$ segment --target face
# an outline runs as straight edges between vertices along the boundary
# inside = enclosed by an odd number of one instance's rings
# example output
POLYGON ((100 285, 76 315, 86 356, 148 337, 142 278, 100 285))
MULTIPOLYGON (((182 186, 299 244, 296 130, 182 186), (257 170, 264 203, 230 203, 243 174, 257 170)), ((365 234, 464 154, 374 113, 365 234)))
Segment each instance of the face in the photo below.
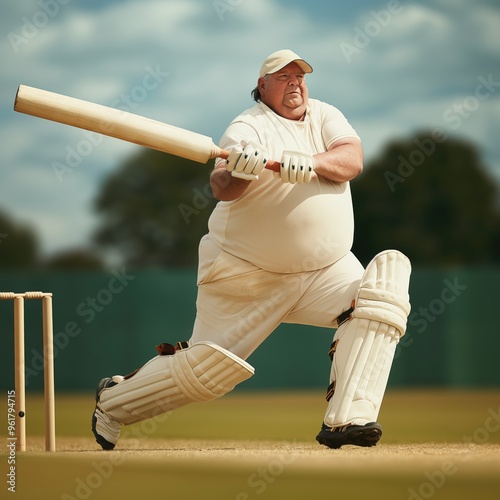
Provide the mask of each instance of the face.
POLYGON ((297 63, 293 62, 275 73, 259 78, 258 85, 261 97, 261 101, 268 106, 275 112, 286 119, 299 120, 303 118, 305 113, 308 101, 308 90, 305 81, 305 75, 297 63))

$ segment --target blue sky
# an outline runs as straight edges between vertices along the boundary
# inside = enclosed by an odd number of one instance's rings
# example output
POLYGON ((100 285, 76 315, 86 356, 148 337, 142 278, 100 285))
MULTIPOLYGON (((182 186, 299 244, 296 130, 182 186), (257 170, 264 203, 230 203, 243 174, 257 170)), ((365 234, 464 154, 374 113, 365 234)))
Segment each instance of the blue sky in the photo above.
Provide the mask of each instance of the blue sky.
POLYGON ((132 112, 218 138, 230 120, 243 109, 252 105, 249 92, 254 87, 260 63, 270 52, 289 47, 310 62, 315 72, 307 77, 311 96, 332 103, 344 112, 363 140, 367 162, 381 151, 392 138, 407 138, 420 129, 444 130, 446 134, 471 140, 478 146, 493 177, 500 183, 500 8, 495 1, 438 0, 432 1, 405 0, 342 2, 338 1, 230 0, 20 0, 2 3, 0 54, 3 65, 0 80, 0 210, 8 212, 16 221, 35 227, 45 254, 87 244, 98 220, 91 207, 104 179, 139 147, 115 139, 94 137, 90 148, 84 148, 89 138, 80 130, 15 113, 12 108, 19 83, 115 107, 128 107, 132 112), (67 163, 68 151, 78 149, 85 154, 70 172, 57 176, 54 165, 67 163), (141 85, 147 74, 155 74, 157 86, 147 90, 141 85))

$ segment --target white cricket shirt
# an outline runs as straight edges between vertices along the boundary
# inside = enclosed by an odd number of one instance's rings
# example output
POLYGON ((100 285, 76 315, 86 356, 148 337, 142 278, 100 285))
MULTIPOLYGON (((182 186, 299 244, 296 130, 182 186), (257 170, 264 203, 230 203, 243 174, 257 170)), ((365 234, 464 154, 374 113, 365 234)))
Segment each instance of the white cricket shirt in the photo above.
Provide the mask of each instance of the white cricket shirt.
MULTIPOLYGON (((352 204, 349 183, 338 183, 319 177, 306 184, 290 184, 282 182, 278 175, 265 169, 249 186, 242 196, 236 200, 218 202, 209 220, 209 233, 214 242, 223 250, 268 271, 286 273, 316 270, 331 265, 350 251, 353 239, 354 225, 352 204)), ((221 148, 230 150, 244 141, 254 141, 263 145, 269 150, 269 158, 279 161, 284 150, 290 150, 314 154, 326 151, 335 142, 344 137, 359 137, 341 112, 333 106, 310 98, 304 121, 290 120, 279 116, 263 103, 259 103, 236 117, 227 128, 219 144, 221 148)))

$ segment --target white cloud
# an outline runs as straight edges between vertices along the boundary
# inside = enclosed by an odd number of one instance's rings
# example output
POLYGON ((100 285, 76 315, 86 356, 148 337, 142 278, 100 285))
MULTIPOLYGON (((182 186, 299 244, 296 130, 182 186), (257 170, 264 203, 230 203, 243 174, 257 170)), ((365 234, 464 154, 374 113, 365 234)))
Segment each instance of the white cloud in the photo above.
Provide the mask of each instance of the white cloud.
MULTIPOLYGON (((344 112, 364 139, 367 156, 374 156, 392 136, 409 135, 414 129, 443 125, 443 112, 454 102, 470 95, 479 75, 491 73, 500 81, 497 71, 499 11, 486 2, 442 1, 434 3, 402 2, 404 8, 348 62, 342 51, 341 43, 354 43, 355 28, 363 29, 374 19, 371 7, 342 25, 333 2, 321 2, 322 16, 311 17, 307 5, 297 7, 280 0, 230 2, 221 20, 213 2, 148 0, 105 3, 91 10, 83 0, 71 0, 16 52, 7 33, 22 34, 23 16, 32 21, 41 6, 36 0, 21 0, 4 5, 1 21, 0 56, 7 69, 0 75, 0 144, 2 151, 0 174, 0 206, 21 219, 34 222, 41 233, 46 252, 88 239, 96 217, 89 209, 104 177, 118 166, 137 147, 107 137, 59 184, 51 166, 55 161, 64 162, 67 148, 76 148, 86 137, 77 129, 18 115, 11 110, 16 87, 22 83, 107 105, 133 105, 130 111, 218 138, 234 115, 251 105, 250 96, 262 59, 273 50, 289 47, 310 60, 316 72, 308 76, 312 96, 331 102, 344 112), (144 94, 136 90, 149 68, 159 68, 162 75, 157 87, 144 94), (135 88, 139 99, 126 101, 135 88)), ((498 162, 500 147, 496 138, 499 91, 460 126, 460 133, 479 142, 490 160, 498 162)))

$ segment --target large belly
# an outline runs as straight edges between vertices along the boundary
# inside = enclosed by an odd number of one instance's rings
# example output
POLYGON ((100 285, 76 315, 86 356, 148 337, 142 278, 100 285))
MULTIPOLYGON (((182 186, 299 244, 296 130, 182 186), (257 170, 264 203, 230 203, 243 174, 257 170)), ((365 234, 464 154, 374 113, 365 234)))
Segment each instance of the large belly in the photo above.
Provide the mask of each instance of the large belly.
POLYGON ((331 184, 319 187, 300 185, 295 186, 280 198, 273 198, 256 196, 249 205, 234 205, 228 214, 223 249, 264 269, 275 272, 288 273, 314 270, 328 266, 346 254, 352 246, 354 228, 352 206, 349 184, 331 184))

